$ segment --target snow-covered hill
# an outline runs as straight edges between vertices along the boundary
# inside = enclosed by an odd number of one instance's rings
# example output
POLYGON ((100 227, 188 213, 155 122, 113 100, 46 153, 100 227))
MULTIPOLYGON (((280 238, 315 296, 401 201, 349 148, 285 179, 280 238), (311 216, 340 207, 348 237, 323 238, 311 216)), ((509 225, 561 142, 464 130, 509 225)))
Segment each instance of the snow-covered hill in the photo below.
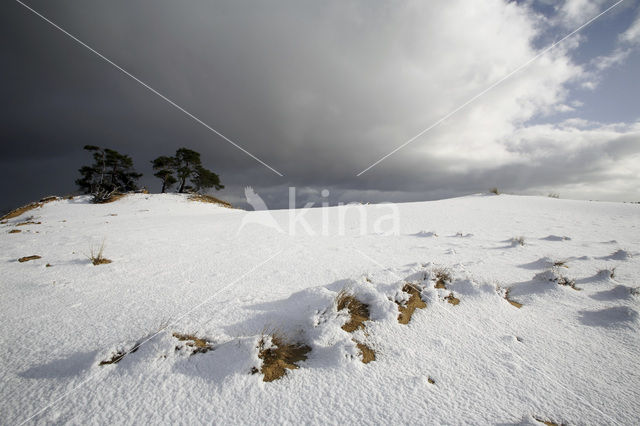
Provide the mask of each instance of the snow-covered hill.
POLYGON ((640 205, 510 196, 474 196, 434 202, 312 209, 305 212, 247 212, 188 200, 179 195, 135 194, 109 204, 91 205, 85 197, 52 201, 0 224, 0 376, 0 419, 2 424, 38 423, 105 424, 420 423, 430 424, 503 423, 637 424, 640 420, 640 319, 640 279, 640 205), (94 266, 87 256, 103 244, 108 263, 94 266), (269 382, 280 368, 286 375, 269 382))

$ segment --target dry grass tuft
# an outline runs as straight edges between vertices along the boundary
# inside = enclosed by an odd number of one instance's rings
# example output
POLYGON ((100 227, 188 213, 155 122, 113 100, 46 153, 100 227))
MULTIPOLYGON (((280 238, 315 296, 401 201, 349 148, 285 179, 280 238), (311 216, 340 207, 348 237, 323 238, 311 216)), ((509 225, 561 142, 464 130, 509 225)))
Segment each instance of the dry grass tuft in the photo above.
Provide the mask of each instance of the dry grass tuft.
POLYGON ((520 303, 510 299, 509 297, 510 289, 506 289, 504 295, 504 299, 517 308, 521 308, 523 305, 520 303))
POLYGON ((188 199, 192 201, 195 201, 216 204, 228 208, 233 208, 232 204, 209 195, 199 194, 191 194, 188 199))
POLYGON ((92 246, 90 253, 90 256, 87 256, 95 266, 99 265, 112 263, 113 262, 109 259, 105 258, 103 254, 104 252, 104 245, 105 247, 104 240, 100 247, 96 252, 92 246))
POLYGON ((271 334, 271 345, 267 347, 266 336, 262 337, 258 345, 259 352, 258 356, 263 362, 260 372, 263 374, 263 381, 270 382, 278 379, 284 376, 289 368, 290 370, 299 368, 296 363, 307 359, 307 353, 311 351, 310 347, 306 345, 297 343, 287 343, 283 337, 276 334, 271 334))
POLYGON ((575 290, 580 291, 581 289, 576 286, 576 283, 574 279, 569 278, 565 276, 560 275, 559 277, 558 275, 557 283, 562 286, 567 286, 575 290))
POLYGON ((559 424, 549 420, 545 420, 541 418, 535 417, 534 418, 535 420, 546 425, 547 426, 563 426, 563 424, 559 424))
POLYGON ((456 304, 457 306, 460 302, 460 300, 459 299, 455 297, 453 292, 449 292, 451 293, 447 296, 445 298, 448 302, 449 303, 455 306, 456 304))
POLYGON ((99 204, 102 204, 111 203, 123 198, 129 194, 123 193, 114 193, 104 199, 96 199, 95 203, 99 204))
POLYGON ((41 258, 41 256, 36 255, 32 255, 30 256, 22 257, 17 260, 21 263, 33 260, 36 260, 41 258))
POLYGON ((496 195, 499 195, 499 191, 497 187, 494 187, 490 189, 489 192, 496 195))
POLYGON ((364 322, 368 321, 370 318, 369 306, 360 301, 353 295, 344 290, 342 290, 338 295, 336 301, 338 311, 342 311, 343 309, 347 309, 350 316, 349 321, 342 326, 342 329, 350 333, 364 327, 364 322))
MULTIPOLYGON (((177 333, 173 333, 172 335, 181 342, 185 342, 185 346, 187 346, 190 350, 192 355, 199 353, 205 353, 213 349, 213 343, 205 339, 199 338, 193 335, 177 333)), ((176 346, 176 350, 182 349, 182 346, 176 346)))
POLYGON ((410 295, 409 300, 403 305, 397 302, 399 311, 398 322, 401 324, 408 324, 410 321, 415 310, 420 309, 426 308, 426 303, 421 299, 420 292, 416 286, 412 284, 408 283, 403 287, 402 291, 410 295))
POLYGON ((12 229, 14 230, 11 230, 7 233, 12 234, 16 233, 20 233, 23 231, 16 229, 12 229))
POLYGON ((98 364, 101 366, 105 365, 116 364, 122 360, 126 355, 136 352, 139 348, 140 344, 136 343, 132 348, 128 350, 124 350, 116 352, 110 359, 102 361, 98 364))
POLYGON ((36 222, 29 220, 27 220, 27 221, 16 224, 15 226, 35 225, 38 225, 42 223, 40 222, 36 222))
POLYGON ((365 344, 359 342, 355 342, 357 347, 360 351, 362 356, 362 361, 364 364, 368 364, 370 362, 375 361, 376 357, 375 355, 375 351, 365 344))
POLYGON ((432 271, 435 277, 435 289, 446 289, 446 284, 451 282, 452 278, 450 273, 447 269, 443 268, 437 268, 432 271))
POLYGON ((435 384, 435 380, 430 377, 429 376, 427 380, 429 384, 435 384))

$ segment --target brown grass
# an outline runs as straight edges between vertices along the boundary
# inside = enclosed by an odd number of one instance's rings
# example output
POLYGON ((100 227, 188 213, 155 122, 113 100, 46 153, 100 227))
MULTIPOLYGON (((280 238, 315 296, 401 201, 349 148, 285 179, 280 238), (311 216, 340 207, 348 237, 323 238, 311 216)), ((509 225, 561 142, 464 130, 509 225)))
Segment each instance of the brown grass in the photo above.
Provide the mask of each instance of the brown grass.
POLYGON ((123 198, 129 194, 123 193, 114 193, 106 199, 105 200, 101 200, 98 204, 102 204, 111 203, 123 198))
POLYGON ((60 199, 60 197, 54 196, 49 196, 51 197, 46 197, 42 199, 38 202, 33 202, 24 206, 15 209, 11 211, 5 215, 0 218, 0 222, 8 219, 15 218, 31 210, 42 207, 46 203, 60 199))
POLYGON ((446 284, 451 282, 452 278, 450 272, 446 269, 442 268, 438 268, 433 270, 435 278, 435 289, 446 289, 446 284))
POLYGON ((21 263, 33 260, 39 259, 42 257, 37 255, 36 255, 32 255, 30 256, 22 257, 17 260, 21 263))
POLYGON ((0 220, 4 220, 8 219, 15 218, 25 213, 34 209, 42 207, 44 203, 35 202, 15 209, 11 211, 5 215, 0 218, 0 220))
POLYGON ((420 309, 426 308, 426 303, 421 299, 420 292, 416 286, 412 284, 408 283, 403 287, 402 291, 410 295, 409 299, 404 305, 397 302, 399 311, 398 322, 401 324, 408 324, 410 321, 415 310, 420 309))
POLYGON ((91 250, 91 254, 87 257, 91 260, 92 264, 96 266, 99 265, 112 263, 113 262, 109 259, 105 258, 103 254, 104 250, 104 240, 97 252, 92 247, 91 250))
POLYGON ((509 297, 510 289, 506 289, 505 291, 504 298, 506 300, 511 304, 517 308, 521 308, 523 305, 520 303, 510 299, 509 297))
POLYGON ((188 199, 192 201, 195 201, 216 204, 228 208, 233 208, 232 204, 209 195, 199 194, 191 194, 188 199))
POLYGON ((258 356, 263 362, 260 372, 263 374, 263 381, 270 382, 278 379, 284 376, 287 371, 299 368, 296 363, 307 359, 307 353, 311 351, 310 347, 306 345, 297 343, 287 343, 284 338, 272 333, 271 338, 272 346, 265 349, 265 337, 263 336, 258 345, 259 352, 258 356))
POLYGON ((449 303, 455 306, 456 304, 457 306, 460 302, 460 300, 459 299, 455 297, 453 292, 449 292, 451 293, 447 296, 445 298, 448 302, 449 303))
MULTIPOLYGON (((177 333, 173 333, 172 335, 181 342, 185 342, 185 346, 191 349, 191 355, 199 353, 205 353, 213 349, 213 343, 207 340, 199 338, 193 335, 177 333)), ((182 349, 182 346, 176 346, 176 350, 182 349)))
POLYGON ((342 290, 338 295, 336 301, 338 312, 347 309, 350 316, 349 321, 342 326, 342 329, 350 333, 360 328, 364 329, 364 322, 368 321, 370 318, 369 306, 360 301, 353 295, 344 290, 342 290))
POLYGON ((376 357, 375 355, 375 351, 365 344, 359 342, 355 342, 357 347, 360 351, 362 356, 362 361, 364 364, 368 364, 370 362, 375 361, 376 357))
POLYGON ((17 233, 21 233, 22 231, 18 229, 15 229, 11 230, 7 233, 12 234, 17 233))
POLYGON ((42 223, 40 222, 26 221, 17 224, 14 226, 19 226, 34 225, 38 225, 42 223))
POLYGON ((116 364, 122 360, 126 355, 136 352, 139 348, 140 344, 136 343, 131 349, 116 352, 110 359, 102 361, 98 364, 101 366, 105 365, 116 364))

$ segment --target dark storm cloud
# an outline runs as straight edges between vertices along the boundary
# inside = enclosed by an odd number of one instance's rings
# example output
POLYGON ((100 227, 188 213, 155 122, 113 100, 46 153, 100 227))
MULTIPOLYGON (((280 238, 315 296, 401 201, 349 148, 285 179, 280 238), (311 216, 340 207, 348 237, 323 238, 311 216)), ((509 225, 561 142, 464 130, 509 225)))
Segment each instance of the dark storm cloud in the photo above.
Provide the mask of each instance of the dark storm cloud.
MULTIPOLYGON (((305 199, 319 200, 322 187, 331 189, 331 201, 405 201, 457 195, 485 190, 491 186, 510 186, 516 190, 600 179, 603 167, 615 167, 615 162, 602 165, 596 155, 582 157, 585 163, 566 163, 553 157, 541 164, 523 161, 536 150, 529 148, 513 161, 483 161, 484 156, 500 158, 508 150, 494 140, 508 137, 517 125, 563 102, 563 85, 581 73, 562 53, 488 97, 481 105, 422 138, 357 179, 355 174, 536 53, 531 48, 538 22, 526 4, 450 2, 434 3, 390 2, 382 5, 364 1, 286 1, 275 4, 229 1, 72 1, 62 2, 31 1, 27 3, 286 175, 279 177, 14 2, 4 2, 0 7, 4 22, 0 32, 3 155, 0 160, 0 192, 7 207, 51 193, 71 192, 77 168, 89 159, 80 148, 87 143, 111 147, 132 155, 149 188, 157 190, 158 184, 151 176, 149 160, 185 145, 201 152, 205 163, 221 175, 227 188, 218 195, 233 202, 241 200, 243 186, 252 185, 272 207, 287 207, 287 186, 297 186, 305 199)), ((634 150, 622 141, 615 150, 634 150)), ((622 135, 607 134, 613 140, 622 135)))

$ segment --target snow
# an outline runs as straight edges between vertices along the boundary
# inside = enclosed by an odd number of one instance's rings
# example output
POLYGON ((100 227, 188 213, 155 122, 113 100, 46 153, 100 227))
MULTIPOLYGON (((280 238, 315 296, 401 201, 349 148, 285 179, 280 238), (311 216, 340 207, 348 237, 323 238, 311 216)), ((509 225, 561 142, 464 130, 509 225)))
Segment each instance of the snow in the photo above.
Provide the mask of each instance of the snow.
POLYGON ((253 424, 309 423, 536 424, 541 420, 577 424, 638 424, 640 417, 639 333, 640 205, 515 196, 473 196, 432 202, 311 209, 296 218, 291 211, 248 212, 192 201, 176 194, 150 195, 134 194, 109 204, 91 205, 85 197, 51 202, 0 225, 0 323, 2 342, 0 349, 0 419, 3 424, 104 424, 108 423, 253 424), (257 347, 262 335, 277 332, 312 348, 306 360, 280 380, 266 382, 251 370, 262 366, 257 347), (345 311, 336 312, 335 297, 345 287, 371 308, 366 328, 349 334, 340 327, 349 319, 345 311), (419 287, 427 308, 416 310, 409 324, 399 325, 397 306, 408 298, 401 290, 406 281, 419 287), (213 350, 195 354, 181 349, 173 333, 191 334, 213 343, 213 350), (433 271, 445 267, 453 277, 446 290, 433 288, 433 271), (86 255, 103 243, 110 264, 93 266, 86 255), (376 350, 376 360, 363 365, 354 339, 376 350), (120 351, 129 352, 118 364, 98 365, 120 351), (461 302, 454 306, 443 299, 452 291, 461 302), (38 254, 42 259, 19 263, 17 258, 38 254), (509 288, 508 298, 523 304, 520 310, 503 298, 509 288), (30 216, 39 224, 15 226, 30 216), (522 235, 524 245, 511 242, 522 235), (558 284, 565 278, 576 286, 558 284))

